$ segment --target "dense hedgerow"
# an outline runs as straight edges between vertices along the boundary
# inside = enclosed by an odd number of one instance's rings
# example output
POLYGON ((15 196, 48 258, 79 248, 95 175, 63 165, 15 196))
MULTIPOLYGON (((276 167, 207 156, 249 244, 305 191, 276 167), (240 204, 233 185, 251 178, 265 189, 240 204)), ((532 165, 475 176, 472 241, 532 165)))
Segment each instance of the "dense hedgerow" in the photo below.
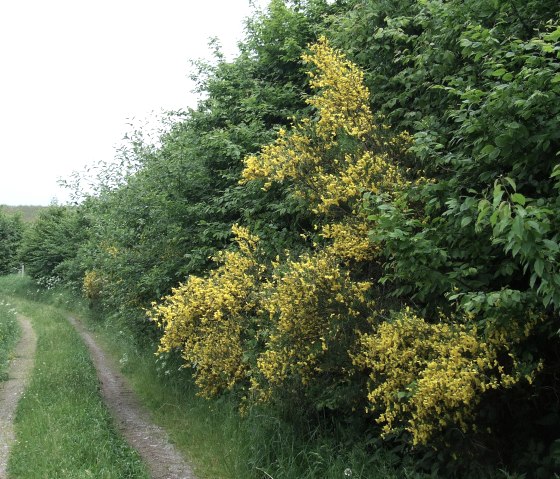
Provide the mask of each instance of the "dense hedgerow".
MULTIPOLYGON (((368 302, 363 294, 371 284, 353 280, 342 264, 343 260, 362 260, 376 250, 368 242, 364 216, 359 217, 358 211, 361 194, 368 186, 388 181, 397 175, 396 168, 388 165, 388 151, 397 151, 400 139, 381 139, 368 106, 368 92, 363 86, 361 72, 323 41, 312 48, 307 60, 315 64, 319 73, 312 85, 319 93, 309 101, 318 109, 320 120, 316 123, 304 120, 290 131, 280 130, 278 140, 259 154, 247 158, 242 182, 265 179, 265 190, 275 181, 286 179, 294 186, 293 193, 311 203, 318 214, 336 219, 335 223, 327 223, 322 236, 330 241, 328 247, 293 259, 288 256, 266 263, 258 263, 246 246, 236 252, 224 252, 225 262, 204 279, 193 277, 152 311, 152 318, 165 327, 161 351, 179 347, 188 363, 192 365, 203 394, 209 396, 232 387, 237 380, 250 378, 251 392, 260 397, 268 397, 274 388, 282 388, 285 382, 295 380, 305 386, 316 374, 328 376, 323 357, 333 343, 340 341, 340 336, 354 336, 355 318, 363 315, 368 302), (379 142, 380 153, 375 156, 366 152, 366 143, 379 142), (329 198, 314 195, 318 185, 328 184, 329 198), (355 148, 340 147, 341 140, 353 141, 355 148), (354 101, 345 103, 344 92, 352 92, 354 101), (337 104, 347 104, 343 114, 338 111, 337 104), (321 155, 320 149, 331 150, 328 158, 321 155), (347 216, 357 218, 343 220, 343 212, 348 208, 347 216), (254 358, 253 363, 242 360, 244 356, 254 358), (339 91, 339 82, 346 87, 339 91), (344 129, 345 119, 350 127, 344 129)), ((236 233, 242 232, 255 246, 258 240, 247 231, 236 228, 236 233)), ((344 364, 352 364, 346 352, 346 357, 336 368, 341 371, 344 364)))
POLYGON ((9 274, 14 272, 20 264, 18 260, 18 249, 21 242, 24 230, 24 226, 20 216, 10 216, 4 213, 0 207, 0 274, 9 274))

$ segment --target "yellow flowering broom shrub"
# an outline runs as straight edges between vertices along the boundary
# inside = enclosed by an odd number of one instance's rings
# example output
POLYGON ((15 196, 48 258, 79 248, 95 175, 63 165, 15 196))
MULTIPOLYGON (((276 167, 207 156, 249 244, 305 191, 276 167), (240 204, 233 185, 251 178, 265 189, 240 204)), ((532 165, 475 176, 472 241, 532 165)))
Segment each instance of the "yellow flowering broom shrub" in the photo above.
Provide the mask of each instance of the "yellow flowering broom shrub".
POLYGON ((248 365, 243 359, 243 338, 247 334, 248 324, 257 304, 257 289, 260 276, 264 269, 256 258, 259 239, 243 227, 233 226, 238 251, 222 251, 216 259, 220 266, 204 278, 190 276, 186 283, 174 289, 171 295, 167 296, 161 304, 154 304, 148 316, 165 330, 159 346, 159 353, 179 349, 182 353, 183 360, 193 368, 196 382, 202 396, 211 397, 223 391, 232 389, 237 382, 244 379, 248 371, 248 365))
POLYGON ((394 160, 403 155, 411 140, 407 132, 395 136, 384 123, 381 117, 375 117, 369 105, 370 93, 364 82, 364 74, 356 65, 346 59, 343 54, 333 49, 324 37, 316 44, 311 46, 308 54, 303 55, 303 60, 314 68, 309 73, 311 87, 315 94, 306 101, 317 110, 317 120, 306 118, 294 125, 290 131, 280 130, 276 141, 262 148, 260 153, 246 158, 241 183, 253 180, 263 180, 265 190, 274 182, 289 182, 295 195, 305 198, 314 212, 332 219, 330 223, 323 227, 322 236, 332 241, 331 252, 345 260, 366 261, 375 257, 375 249, 368 240, 368 228, 366 216, 360 209, 363 192, 393 191, 408 185, 394 160))
POLYGON ((334 209, 343 208, 359 199, 364 191, 391 190, 406 183, 392 159, 401 156, 411 140, 407 133, 396 135, 382 122, 382 118, 374 116, 369 105, 370 93, 364 82, 364 74, 358 67, 329 45, 324 36, 303 57, 304 61, 313 66, 314 70, 309 72, 311 89, 316 93, 306 101, 316 109, 318 118, 315 122, 307 118, 294 125, 290 132, 281 129, 275 142, 262 148, 260 153, 246 158, 241 182, 257 179, 265 180, 265 190, 273 181, 280 182, 290 180, 296 194, 307 198, 318 213, 327 213, 334 209))
POLYGON ((258 357, 257 366, 263 381, 253 383, 253 389, 259 393, 261 399, 270 397, 274 389, 283 387, 285 383, 307 385, 315 378, 331 372, 338 373, 347 360, 340 358, 333 361, 330 352, 341 344, 345 345, 354 335, 353 326, 357 317, 363 317, 367 301, 365 293, 371 287, 370 283, 353 281, 348 271, 341 268, 336 258, 324 250, 314 254, 306 254, 296 260, 290 260, 274 273, 265 290, 261 304, 262 310, 270 317, 271 333, 266 344, 265 351, 258 357))
POLYGON ((405 309, 392 321, 382 322, 374 333, 362 335, 360 339, 361 351, 354 356, 354 364, 369 371, 370 385, 368 396, 372 412, 376 413, 385 434, 405 430, 411 434, 413 444, 428 444, 435 435, 455 426, 464 432, 475 429, 476 410, 485 392, 495 389, 512 387, 522 379, 532 380, 531 374, 524 376, 521 372, 518 358, 506 347, 482 339, 474 326, 443 322, 432 324, 417 316, 410 309, 405 309))
POLYGON ((83 279, 82 290, 85 297, 91 301, 94 301, 99 299, 101 295, 103 285, 103 281, 98 272, 94 270, 86 271, 83 279))
POLYGON ((324 37, 302 57, 309 66, 310 87, 314 93, 307 101, 316 111, 315 119, 306 118, 293 125, 289 131, 281 129, 275 142, 262 148, 260 153, 246 158, 241 183, 260 179, 266 191, 274 182, 287 183, 294 194, 305 199, 322 224, 318 235, 326 240, 327 246, 294 260, 289 260, 277 269, 264 291, 261 308, 269 318, 271 331, 263 353, 259 355, 257 362, 259 380, 253 377, 253 390, 266 398, 287 384, 309 385, 316 378, 325 376, 348 375, 352 366, 347 350, 356 339, 357 324, 364 321, 369 305, 365 293, 372 283, 355 281, 345 264, 375 260, 379 250, 369 241, 367 216, 360 208, 364 192, 390 192, 407 185, 394 159, 403 155, 410 142, 408 134, 394 135, 379 117, 375 117, 369 105, 370 93, 365 85, 363 72, 342 54, 331 47, 324 37))
POLYGON ((309 73, 314 94, 307 102, 317 110, 314 119, 302 119, 288 131, 280 130, 277 140, 246 160, 241 182, 261 180, 265 190, 275 182, 287 182, 294 194, 305 199, 317 216, 317 228, 326 245, 292 259, 288 253, 286 259, 264 264, 257 259, 258 239, 242 228, 234 228, 239 250, 222 253, 218 259, 220 265, 205 278, 191 277, 160 304, 153 307, 150 315, 164 330, 159 352, 181 349, 184 360, 194 369, 196 382, 204 396, 216 395, 250 378, 253 397, 266 401, 289 385, 303 390, 319 379, 334 382, 343 375, 348 382, 353 366, 348 350, 356 344, 358 331, 366 322, 372 306, 366 294, 372 283, 355 279, 349 266, 354 262, 373 261, 379 249, 368 240, 368 219, 360 207, 365 192, 391 192, 408 186, 395 160, 403 155, 410 142, 407 134, 393 135, 380 117, 374 117, 369 105, 369 91, 364 85, 362 72, 322 38, 303 58, 314 70, 309 73), (251 363, 243 357, 253 357, 251 363))

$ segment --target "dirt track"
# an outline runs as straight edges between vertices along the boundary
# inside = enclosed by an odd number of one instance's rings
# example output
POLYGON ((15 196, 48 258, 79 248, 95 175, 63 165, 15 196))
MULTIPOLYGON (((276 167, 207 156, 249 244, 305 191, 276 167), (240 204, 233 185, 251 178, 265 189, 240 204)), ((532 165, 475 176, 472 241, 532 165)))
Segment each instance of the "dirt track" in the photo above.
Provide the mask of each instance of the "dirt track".
POLYGON ((14 358, 11 362, 8 372, 8 380, 0 384, 0 479, 5 478, 9 452, 11 446, 15 439, 13 424, 17 404, 24 391, 29 376, 33 366, 34 356, 37 342, 35 333, 32 328, 30 321, 24 317, 18 314, 18 320, 20 324, 22 333, 21 339, 18 343, 14 352, 14 358))
POLYGON ((142 408, 131 389, 127 384, 124 377, 118 372, 116 367, 109 361, 104 352, 97 344, 91 335, 77 319, 69 317, 69 321, 76 329, 88 347, 100 381, 103 397, 113 416, 119 429, 131 446, 137 450, 149 468, 153 479, 195 479, 192 470, 181 455, 169 441, 167 435, 163 429, 152 423, 146 410, 142 408))

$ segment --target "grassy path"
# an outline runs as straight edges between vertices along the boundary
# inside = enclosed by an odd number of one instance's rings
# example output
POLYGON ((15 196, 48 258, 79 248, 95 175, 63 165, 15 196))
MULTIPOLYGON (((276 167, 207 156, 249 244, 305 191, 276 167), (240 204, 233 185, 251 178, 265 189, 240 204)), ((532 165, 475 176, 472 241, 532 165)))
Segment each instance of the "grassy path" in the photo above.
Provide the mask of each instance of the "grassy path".
POLYGON ((10 450, 15 440, 14 426, 13 422, 17 405, 27 384, 28 377, 32 370, 37 340, 35 333, 28 318, 18 315, 18 321, 21 331, 21 337, 13 353, 13 358, 9 366, 6 381, 0 384, 0 478, 5 477, 8 459, 10 450))
POLYGON ((15 431, 17 439, 8 461, 8 477, 16 479, 46 478, 53 479, 80 478, 121 479, 126 478, 147 479, 149 475, 138 454, 127 445, 114 428, 111 417, 100 395, 96 374, 87 349, 61 311, 53 307, 18 298, 9 298, 20 312, 30 318, 37 335, 36 359, 28 387, 18 406, 15 421, 15 431))
POLYGON ((169 441, 165 430, 153 423, 150 418, 148 413, 141 405, 122 374, 118 373, 117 368, 98 345, 92 336, 79 321, 69 316, 69 321, 76 329, 87 346, 89 350, 101 383, 101 389, 104 400, 116 420, 120 431, 128 441, 139 453, 147 465, 153 479, 195 479, 193 472, 182 456, 169 441))

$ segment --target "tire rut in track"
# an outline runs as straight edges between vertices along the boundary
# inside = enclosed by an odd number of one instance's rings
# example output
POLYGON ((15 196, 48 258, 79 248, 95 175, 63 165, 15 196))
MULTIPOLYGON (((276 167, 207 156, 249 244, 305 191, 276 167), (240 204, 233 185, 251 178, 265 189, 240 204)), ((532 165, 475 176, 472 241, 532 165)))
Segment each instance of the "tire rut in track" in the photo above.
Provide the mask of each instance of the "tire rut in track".
POLYGON ((0 384, 0 479, 6 477, 6 471, 9 453, 11 446, 15 442, 14 423, 15 412, 19 401, 25 389, 30 374, 33 367, 37 338, 29 320, 25 316, 18 315, 18 321, 20 325, 22 335, 14 351, 14 358, 10 363, 8 371, 8 379, 4 382, 0 384))
POLYGON ((116 422, 118 428, 131 446, 135 448, 148 466, 153 479, 196 479, 191 468, 174 446, 169 441, 166 432, 149 419, 149 414, 140 404, 125 379, 110 362, 104 352, 97 344, 92 336, 76 318, 68 317, 69 321, 76 329, 88 347, 100 381, 102 394, 104 399, 116 422))

